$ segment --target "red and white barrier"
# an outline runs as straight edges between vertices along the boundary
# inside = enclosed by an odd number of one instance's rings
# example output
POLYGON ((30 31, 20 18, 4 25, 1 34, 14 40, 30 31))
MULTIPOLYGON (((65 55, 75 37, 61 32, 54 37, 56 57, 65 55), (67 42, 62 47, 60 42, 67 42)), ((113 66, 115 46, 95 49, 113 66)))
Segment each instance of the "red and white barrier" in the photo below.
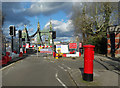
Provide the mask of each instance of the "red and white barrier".
MULTIPOLYGON (((28 48, 33 47, 34 48, 36 46, 27 44, 25 45, 23 45, 23 47, 28 48)), ((39 46, 37 47, 48 48, 53 46, 39 46)))
POLYGON ((51 46, 40 46, 38 47, 46 48, 53 47, 51 46))
POLYGON ((80 57, 81 55, 81 53, 80 52, 76 52, 76 54, 64 54, 61 56, 66 57, 80 57))

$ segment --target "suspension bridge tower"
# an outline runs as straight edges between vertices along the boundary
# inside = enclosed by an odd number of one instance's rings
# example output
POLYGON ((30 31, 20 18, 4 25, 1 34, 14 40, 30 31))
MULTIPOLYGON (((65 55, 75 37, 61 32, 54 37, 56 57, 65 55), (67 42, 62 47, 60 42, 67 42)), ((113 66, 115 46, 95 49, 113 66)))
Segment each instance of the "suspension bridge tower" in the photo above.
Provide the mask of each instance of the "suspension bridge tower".
MULTIPOLYGON (((49 45, 52 45, 52 42, 54 42, 52 38, 52 34, 50 33, 49 32, 48 42, 49 40, 49 45)), ((52 22, 50 20, 50 24, 49 28, 50 26, 49 31, 53 31, 52 26, 52 22)))
POLYGON ((40 25, 39 21, 38 20, 37 31, 37 44, 40 44, 41 46, 41 38, 40 40, 41 36, 40 25))

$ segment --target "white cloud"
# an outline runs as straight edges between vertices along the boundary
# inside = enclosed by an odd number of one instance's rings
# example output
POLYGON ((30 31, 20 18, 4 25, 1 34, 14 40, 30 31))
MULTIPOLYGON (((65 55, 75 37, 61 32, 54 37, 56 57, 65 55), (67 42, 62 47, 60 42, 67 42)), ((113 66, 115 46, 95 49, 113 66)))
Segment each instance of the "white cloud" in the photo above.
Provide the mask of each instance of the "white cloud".
POLYGON ((70 12, 67 16, 67 18, 71 17, 73 13, 74 12, 70 12))
MULTIPOLYGON (((65 22, 56 20, 51 20, 53 30, 56 31, 56 37, 55 41, 59 41, 64 40, 62 41, 70 40, 74 32, 74 27, 72 23, 72 20, 69 20, 65 22)), ((50 22, 49 22, 45 25, 44 29, 48 30, 47 29, 49 30, 49 26, 50 22)))
POLYGON ((31 34, 33 34, 34 30, 34 28, 32 28, 28 29, 29 36, 31 34))
POLYGON ((30 8, 29 8, 25 10, 25 14, 30 15, 28 16, 32 16, 41 15, 39 14, 49 15, 61 10, 66 12, 70 12, 69 11, 68 9, 72 8, 72 3, 70 2, 36 2, 32 4, 31 4, 30 8))
MULTIPOLYGON (((54 30, 57 31, 58 31, 58 30, 62 32, 66 32, 73 31, 74 27, 72 23, 72 20, 69 20, 66 22, 55 20, 51 20, 52 25, 54 30)), ((50 22, 48 22, 45 26, 45 28, 49 28, 49 26, 50 22)))
POLYGON ((65 19, 61 19, 62 23, 64 20, 65 19))

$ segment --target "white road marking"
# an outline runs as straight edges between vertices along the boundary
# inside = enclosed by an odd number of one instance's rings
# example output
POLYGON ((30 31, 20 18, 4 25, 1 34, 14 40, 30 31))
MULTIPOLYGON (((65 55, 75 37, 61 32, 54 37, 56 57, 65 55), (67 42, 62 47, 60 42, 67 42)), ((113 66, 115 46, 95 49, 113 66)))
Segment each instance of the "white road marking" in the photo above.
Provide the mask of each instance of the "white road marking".
POLYGON ((63 66, 68 67, 66 68, 70 70, 71 68, 64 64, 61 65, 65 65, 63 66))
POLYGON ((66 67, 70 70, 72 68, 68 67, 66 67))
POLYGON ((55 61, 49 61, 53 63, 55 61))
POLYGON ((68 71, 59 65, 57 66, 65 71, 68 71))
POLYGON ((94 72, 93 73, 94 76, 100 76, 94 72))
POLYGON ((56 78, 62 85, 63 86, 66 88, 68 87, 58 78, 58 75, 57 72, 55 76, 56 78))

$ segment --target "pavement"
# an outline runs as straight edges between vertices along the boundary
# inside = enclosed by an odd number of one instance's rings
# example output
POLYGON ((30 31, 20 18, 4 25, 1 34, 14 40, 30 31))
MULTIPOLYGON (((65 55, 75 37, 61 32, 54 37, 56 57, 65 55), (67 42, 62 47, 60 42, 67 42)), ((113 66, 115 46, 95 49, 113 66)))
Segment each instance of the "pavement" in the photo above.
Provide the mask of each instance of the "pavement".
POLYGON ((117 61, 115 61, 106 57, 100 56, 96 56, 95 54, 94 63, 94 69, 93 74, 94 78, 93 76, 94 80, 92 82, 88 82, 83 80, 84 67, 83 66, 84 61, 83 57, 79 58, 66 58, 58 59, 62 61, 63 60, 69 61, 67 60, 73 61, 75 60, 76 61, 78 60, 81 65, 78 66, 80 67, 69 69, 68 71, 71 77, 74 81, 78 87, 81 86, 117 86, 119 85, 120 69, 120 63, 117 61))
POLYGON ((108 70, 104 70, 94 69, 93 76, 94 74, 93 79, 93 81, 92 82, 88 82, 83 80, 83 68, 79 69, 75 69, 69 70, 69 72, 74 81, 76 82, 77 86, 118 86, 118 74, 115 73, 108 70))
POLYGON ((91 82, 88 82, 83 80, 84 66, 84 61, 83 56, 79 58, 59 58, 58 61, 59 63, 63 64, 63 63, 72 69, 68 69, 68 71, 71 77, 75 83, 78 87, 81 86, 117 86, 119 85, 120 69, 119 67, 120 63, 117 61, 112 60, 106 57, 100 56, 96 56, 95 54, 94 62, 94 66, 93 77, 94 75, 93 79, 95 79, 91 82))
POLYGON ((2 81, 3 86, 61 86, 67 88, 71 86, 77 87, 84 86, 118 86, 118 77, 120 77, 119 63, 115 61, 109 60, 109 59, 98 56, 95 56, 94 63, 94 71, 93 73, 94 77, 92 82, 88 82, 83 80, 83 76, 84 60, 83 56, 79 58, 62 58, 56 59, 49 55, 43 54, 41 55, 40 53, 37 57, 35 53, 34 55, 30 55, 26 57, 26 58, 19 61, 15 62, 16 64, 10 66, 3 70, 2 69, 3 77, 3 83, 2 81))
POLYGON ((20 60, 24 59, 29 55, 23 54, 23 57, 17 57, 11 58, 13 59, 6 64, 1 66, 0 67, 1 68, 2 68, 11 64, 20 60))

